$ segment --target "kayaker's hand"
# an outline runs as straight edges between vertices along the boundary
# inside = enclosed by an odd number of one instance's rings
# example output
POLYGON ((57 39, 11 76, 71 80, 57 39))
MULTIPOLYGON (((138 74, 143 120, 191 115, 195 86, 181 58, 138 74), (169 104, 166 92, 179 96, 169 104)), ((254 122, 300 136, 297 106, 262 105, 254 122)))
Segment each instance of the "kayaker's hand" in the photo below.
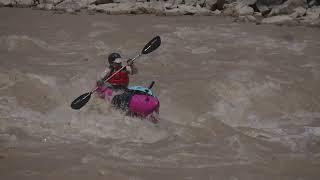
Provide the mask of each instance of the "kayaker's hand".
POLYGON ((134 62, 132 59, 128 59, 127 62, 127 64, 128 66, 132 66, 134 62))
POLYGON ((97 86, 103 86, 104 84, 104 83, 103 79, 101 79, 97 81, 97 86))

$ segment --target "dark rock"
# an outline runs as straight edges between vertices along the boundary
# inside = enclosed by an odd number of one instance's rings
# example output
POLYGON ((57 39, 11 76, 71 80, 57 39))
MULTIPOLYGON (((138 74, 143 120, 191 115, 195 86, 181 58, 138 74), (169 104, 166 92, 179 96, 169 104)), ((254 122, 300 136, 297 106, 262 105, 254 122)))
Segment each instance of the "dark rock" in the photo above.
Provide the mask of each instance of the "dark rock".
POLYGON ((112 0, 97 0, 89 4, 92 5, 94 4, 95 5, 103 4, 114 3, 114 1, 112 0))
POLYGON ((225 3, 225 0, 209 0, 205 1, 205 7, 211 10, 211 11, 215 11, 216 9, 220 10, 224 10, 223 9, 225 3))

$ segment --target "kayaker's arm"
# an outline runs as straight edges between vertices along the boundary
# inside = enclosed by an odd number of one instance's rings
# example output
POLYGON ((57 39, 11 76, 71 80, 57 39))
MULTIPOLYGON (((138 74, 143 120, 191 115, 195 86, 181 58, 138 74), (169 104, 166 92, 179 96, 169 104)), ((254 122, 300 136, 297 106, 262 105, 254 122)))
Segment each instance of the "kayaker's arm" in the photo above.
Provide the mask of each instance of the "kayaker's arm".
POLYGON ((137 74, 138 73, 138 69, 137 68, 134 64, 132 60, 133 59, 129 59, 127 62, 127 68, 126 68, 128 72, 132 75, 137 74))

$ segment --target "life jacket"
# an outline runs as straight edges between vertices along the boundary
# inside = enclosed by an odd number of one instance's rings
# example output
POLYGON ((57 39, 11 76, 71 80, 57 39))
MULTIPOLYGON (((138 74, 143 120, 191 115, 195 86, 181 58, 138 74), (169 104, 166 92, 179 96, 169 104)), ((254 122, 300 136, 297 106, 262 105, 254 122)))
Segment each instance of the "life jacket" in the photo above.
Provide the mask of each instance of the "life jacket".
MULTIPOLYGON (((126 70, 125 68, 116 74, 110 79, 108 81, 110 84, 118 86, 119 84, 119 86, 123 86, 127 87, 129 83, 129 74, 126 70)), ((111 74, 112 76, 116 71, 116 70, 111 74)))

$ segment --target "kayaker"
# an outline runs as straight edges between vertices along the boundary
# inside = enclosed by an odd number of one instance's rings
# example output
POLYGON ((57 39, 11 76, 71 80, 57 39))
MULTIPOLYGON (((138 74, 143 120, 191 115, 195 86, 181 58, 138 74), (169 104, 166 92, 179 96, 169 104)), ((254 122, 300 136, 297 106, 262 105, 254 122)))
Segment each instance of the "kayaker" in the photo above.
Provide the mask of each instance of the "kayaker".
POLYGON ((133 75, 138 73, 138 70, 131 59, 127 60, 127 64, 125 68, 119 72, 117 74, 116 72, 123 67, 122 62, 124 61, 121 57, 119 53, 111 53, 108 57, 108 61, 109 65, 104 72, 103 78, 96 82, 98 86, 102 86, 106 84, 106 83, 110 85, 114 89, 127 89, 129 82, 129 75, 133 75), (114 74, 115 73, 116 73, 113 77, 106 82, 104 81, 114 74))

